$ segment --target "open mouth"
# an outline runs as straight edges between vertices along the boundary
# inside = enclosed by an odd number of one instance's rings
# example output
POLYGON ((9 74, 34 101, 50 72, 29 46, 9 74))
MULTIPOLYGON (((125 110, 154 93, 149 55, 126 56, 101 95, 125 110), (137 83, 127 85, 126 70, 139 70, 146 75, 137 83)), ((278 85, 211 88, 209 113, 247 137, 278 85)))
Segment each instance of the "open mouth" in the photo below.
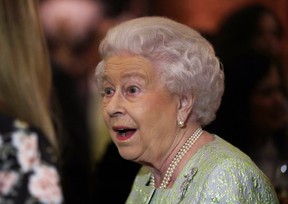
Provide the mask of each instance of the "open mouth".
POLYGON ((113 129, 116 133, 117 138, 120 140, 127 140, 129 138, 133 136, 133 135, 136 131, 136 129, 130 128, 113 128, 113 129))

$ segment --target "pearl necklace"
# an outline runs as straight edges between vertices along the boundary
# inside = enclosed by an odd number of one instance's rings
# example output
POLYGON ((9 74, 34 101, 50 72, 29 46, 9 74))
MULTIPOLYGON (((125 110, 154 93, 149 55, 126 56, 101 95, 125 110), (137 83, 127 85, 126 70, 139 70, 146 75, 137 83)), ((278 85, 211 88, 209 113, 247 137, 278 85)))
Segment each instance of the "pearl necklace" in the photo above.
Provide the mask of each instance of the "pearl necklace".
MULTIPOLYGON (((177 166, 181 160, 193 145, 201 135, 203 131, 201 127, 199 127, 189 138, 180 149, 175 156, 169 166, 159 187, 160 189, 164 189, 167 188, 168 185, 177 166)), ((155 189, 155 179, 154 175, 151 174, 150 179, 150 186, 154 187, 155 189)))

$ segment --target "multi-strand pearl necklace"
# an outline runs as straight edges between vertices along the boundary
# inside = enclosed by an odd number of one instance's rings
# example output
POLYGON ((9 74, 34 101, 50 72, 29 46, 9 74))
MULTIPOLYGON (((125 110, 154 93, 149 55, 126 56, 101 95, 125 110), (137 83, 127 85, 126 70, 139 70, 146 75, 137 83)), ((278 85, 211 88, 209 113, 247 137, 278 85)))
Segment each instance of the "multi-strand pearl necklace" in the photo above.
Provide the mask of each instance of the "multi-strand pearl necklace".
MULTIPOLYGON (((199 127, 189 138, 180 149, 175 156, 169 166, 159 187, 160 189, 164 189, 167 188, 168 185, 177 166, 181 160, 193 145, 201 135, 203 131, 201 127, 199 127)), ((150 186, 155 187, 155 178, 153 174, 151 174, 150 181, 150 186)))

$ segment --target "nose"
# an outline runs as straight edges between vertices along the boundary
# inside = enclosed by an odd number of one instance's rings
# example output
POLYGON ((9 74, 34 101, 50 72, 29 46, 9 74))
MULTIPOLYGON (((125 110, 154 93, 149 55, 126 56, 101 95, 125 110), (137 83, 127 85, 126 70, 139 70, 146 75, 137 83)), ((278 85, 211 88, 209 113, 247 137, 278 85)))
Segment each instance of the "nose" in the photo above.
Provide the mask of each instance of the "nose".
POLYGON ((116 92, 115 93, 106 104, 104 107, 104 110, 106 110, 109 116, 112 117, 118 117, 125 114, 124 102, 124 98, 120 91, 116 92))

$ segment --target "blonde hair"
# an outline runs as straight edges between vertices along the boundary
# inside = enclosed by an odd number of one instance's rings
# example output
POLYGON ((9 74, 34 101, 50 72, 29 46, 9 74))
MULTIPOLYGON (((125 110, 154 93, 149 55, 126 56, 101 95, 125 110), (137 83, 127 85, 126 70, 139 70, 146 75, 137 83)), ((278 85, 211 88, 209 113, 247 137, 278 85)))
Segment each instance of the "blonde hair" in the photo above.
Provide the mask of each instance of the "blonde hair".
POLYGON ((0 3, 0 87, 0 111, 4 114, 18 118, 27 122, 43 131, 53 146, 56 147, 56 140, 52 122, 50 116, 50 103, 51 81, 51 70, 43 32, 39 22, 38 5, 37 0, 1 0, 0 3))

